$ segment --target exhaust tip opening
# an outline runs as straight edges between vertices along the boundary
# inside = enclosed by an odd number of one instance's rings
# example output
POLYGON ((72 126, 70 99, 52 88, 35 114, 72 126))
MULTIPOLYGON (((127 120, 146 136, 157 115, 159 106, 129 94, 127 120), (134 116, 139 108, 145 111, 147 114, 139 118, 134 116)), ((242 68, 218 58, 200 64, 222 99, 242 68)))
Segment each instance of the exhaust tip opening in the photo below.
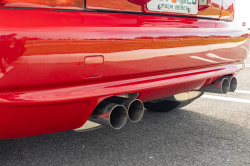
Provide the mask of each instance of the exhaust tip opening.
POLYGON ((230 82, 230 92, 235 92, 235 91, 237 87, 237 79, 234 77, 233 77, 230 82))
POLYGON ((143 103, 139 100, 135 100, 130 104, 128 112, 128 117, 131 122, 136 122, 140 121, 143 116, 144 112, 144 107, 143 103))
POLYGON ((118 105, 114 108, 113 109, 110 114, 110 118, 109 120, 110 126, 114 128, 115 129, 119 129, 121 128, 126 124, 127 118, 126 108, 124 106, 118 105))
POLYGON ((221 89, 222 93, 225 94, 229 91, 229 87, 230 85, 229 80, 225 78, 225 80, 224 78, 222 82, 221 89))

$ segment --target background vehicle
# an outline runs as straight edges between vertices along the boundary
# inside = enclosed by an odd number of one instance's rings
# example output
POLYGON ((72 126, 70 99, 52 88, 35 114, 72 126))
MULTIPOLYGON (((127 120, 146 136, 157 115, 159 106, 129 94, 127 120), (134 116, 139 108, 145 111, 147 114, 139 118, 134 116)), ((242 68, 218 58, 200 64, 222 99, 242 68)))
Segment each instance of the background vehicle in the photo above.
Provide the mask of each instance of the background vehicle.
POLYGON ((143 103, 147 102, 144 107, 157 111, 166 111, 174 109, 189 103, 205 92, 225 93, 229 90, 234 91, 238 85, 234 76, 244 67, 243 61, 247 57, 249 50, 248 32, 233 24, 234 8, 234 1, 195 0, 163 2, 158 1, 130 0, 100 1, 90 0, 83 1, 77 0, 38 1, 22 0, 2 0, 0 12, 1 58, 0 89, 0 138, 5 139, 37 135, 75 129, 80 127, 89 119, 96 122, 110 125, 114 128, 119 129, 126 123, 127 117, 134 122, 139 121, 143 114, 143 103), (152 109, 158 104, 163 102, 168 103, 162 110, 152 109))

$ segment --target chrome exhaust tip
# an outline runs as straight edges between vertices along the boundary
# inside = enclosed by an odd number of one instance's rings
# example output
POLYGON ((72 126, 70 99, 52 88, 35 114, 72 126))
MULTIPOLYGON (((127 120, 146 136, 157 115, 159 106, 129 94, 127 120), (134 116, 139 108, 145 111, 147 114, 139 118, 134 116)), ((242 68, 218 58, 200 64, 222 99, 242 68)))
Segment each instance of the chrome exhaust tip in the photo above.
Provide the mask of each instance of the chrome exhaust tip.
POLYGON ((207 86, 200 89, 199 91, 206 92, 216 93, 225 94, 229 91, 230 85, 229 79, 225 77, 222 77, 220 78, 213 83, 207 86))
POLYGON ((230 84, 229 80, 226 78, 222 78, 221 90, 222 94, 226 94, 229 90, 230 84))
POLYGON ((133 101, 130 105, 128 111, 128 119, 132 122, 136 122, 140 121, 143 116, 144 112, 144 106, 141 100, 140 100, 137 99, 133 101))
POLYGON ((233 76, 230 80, 230 86, 229 91, 231 92, 235 92, 235 91, 237 87, 237 79, 234 77, 233 76))
POLYGON ((89 120, 97 123, 105 125, 110 126, 115 129, 120 129, 126 124, 127 118, 127 111, 125 107, 121 105, 118 105, 113 103, 103 102, 102 102, 97 105, 97 106, 90 117, 89 120))
POLYGON ((127 115, 128 119, 132 122, 136 122, 140 121, 143 116, 144 112, 144 106, 142 101, 137 99, 133 99, 120 97, 114 96, 115 97, 111 97, 104 100, 105 101, 112 103, 123 105, 126 109, 127 111, 127 115))

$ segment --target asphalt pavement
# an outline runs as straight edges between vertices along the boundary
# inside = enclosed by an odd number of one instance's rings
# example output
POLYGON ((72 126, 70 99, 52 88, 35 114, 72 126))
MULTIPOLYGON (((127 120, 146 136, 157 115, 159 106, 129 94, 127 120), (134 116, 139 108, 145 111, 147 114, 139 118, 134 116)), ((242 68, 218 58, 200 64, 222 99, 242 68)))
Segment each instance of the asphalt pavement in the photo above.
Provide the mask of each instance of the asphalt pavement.
POLYGON ((73 131, 69 131, 20 139, 0 140, 0 166, 27 166, 31 165, 38 166, 52 165, 93 166, 121 166, 134 165, 138 166, 195 165, 227 165, 231 166, 250 165, 250 65, 250 57, 244 62, 247 64, 245 69, 237 75, 238 83, 237 92, 224 95, 208 93, 205 93, 205 96, 198 99, 191 104, 178 110, 164 113, 151 112, 146 110, 145 114, 141 121, 135 124, 129 122, 120 130, 115 130, 109 127, 105 127, 92 131, 81 133, 77 133, 73 131))

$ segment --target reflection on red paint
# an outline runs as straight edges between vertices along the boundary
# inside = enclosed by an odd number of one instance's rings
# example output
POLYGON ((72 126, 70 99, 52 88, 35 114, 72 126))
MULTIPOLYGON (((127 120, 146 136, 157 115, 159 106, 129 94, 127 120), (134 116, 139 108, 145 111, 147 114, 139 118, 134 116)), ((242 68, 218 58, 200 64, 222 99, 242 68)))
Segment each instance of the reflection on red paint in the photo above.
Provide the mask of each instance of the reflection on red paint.
POLYGON ((0 5, 4 6, 19 7, 74 7, 83 8, 83 0, 0 0, 0 5))
POLYGON ((84 76, 85 78, 100 77, 102 75, 103 69, 103 63, 104 61, 103 56, 88 56, 85 58, 84 65, 84 76))
POLYGON ((222 1, 224 0, 207 0, 207 5, 199 5, 199 11, 197 15, 197 16, 201 17, 205 17, 218 19, 220 17, 221 9, 222 1))
POLYGON ((234 1, 236 0, 224 0, 222 5, 220 19, 227 20, 233 20, 234 18, 234 13, 235 3, 234 1))
POLYGON ((130 2, 135 3, 133 4, 143 5, 147 4, 150 0, 127 0, 130 2))
POLYGON ((141 7, 141 6, 130 2, 127 0, 95 0, 87 0, 86 3, 87 10, 88 9, 94 9, 107 10, 124 11, 129 11, 142 12, 141 7))
POLYGON ((240 30, 230 22, 190 18, 137 15, 130 14, 58 11, 36 10, 2 9, 0 13, 0 38, 2 50, 1 55, 12 68, 0 80, 0 139, 22 137, 61 131, 77 128, 84 124, 98 103, 107 97, 130 93, 139 93, 139 100, 148 101, 169 96, 186 91, 199 89, 222 75, 234 74, 242 69, 242 62, 247 56, 246 48, 249 48, 248 31, 240 30), (205 62, 202 58, 210 60, 205 62), (192 56, 198 57, 198 59, 192 58, 192 56))

